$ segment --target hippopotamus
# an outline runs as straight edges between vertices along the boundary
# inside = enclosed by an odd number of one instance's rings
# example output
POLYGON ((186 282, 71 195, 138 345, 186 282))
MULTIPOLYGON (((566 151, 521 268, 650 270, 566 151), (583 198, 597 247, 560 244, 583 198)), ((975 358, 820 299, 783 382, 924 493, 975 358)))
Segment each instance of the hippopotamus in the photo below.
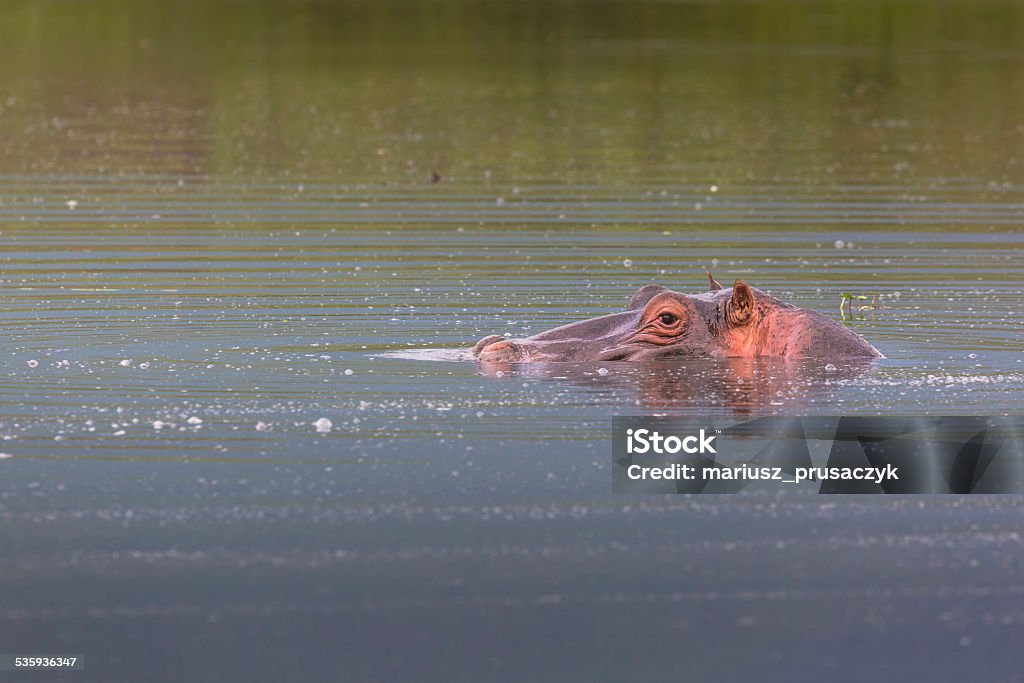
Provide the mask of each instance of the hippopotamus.
POLYGON ((639 361, 696 357, 760 357, 803 358, 831 361, 849 359, 884 358, 882 354, 863 338, 825 315, 788 304, 738 279, 731 288, 723 288, 708 271, 710 291, 695 295, 683 294, 655 284, 644 285, 632 295, 624 311, 565 325, 522 339, 508 339, 499 335, 484 336, 472 349, 473 355, 482 362, 497 363, 616 361, 639 361))

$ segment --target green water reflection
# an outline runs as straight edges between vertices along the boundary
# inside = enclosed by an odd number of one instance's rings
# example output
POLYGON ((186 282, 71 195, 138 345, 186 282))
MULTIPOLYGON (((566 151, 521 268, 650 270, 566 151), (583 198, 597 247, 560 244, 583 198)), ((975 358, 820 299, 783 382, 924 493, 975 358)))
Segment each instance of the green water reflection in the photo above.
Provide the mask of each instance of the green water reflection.
POLYGON ((716 182, 891 183, 976 181, 984 185, 1019 181, 1024 132, 1024 12, 1018 4, 994 2, 487 2, 186 2, 7 2, 0 6, 0 142, 0 173, 156 173, 328 178, 347 183, 427 183, 436 171, 447 181, 471 184, 525 180, 619 184, 701 179, 716 182))

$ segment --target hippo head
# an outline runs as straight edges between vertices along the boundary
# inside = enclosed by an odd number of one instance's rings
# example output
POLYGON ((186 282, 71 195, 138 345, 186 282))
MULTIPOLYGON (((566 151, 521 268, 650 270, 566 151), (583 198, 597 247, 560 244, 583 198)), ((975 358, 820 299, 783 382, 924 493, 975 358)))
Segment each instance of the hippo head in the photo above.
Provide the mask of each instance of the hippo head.
POLYGON ((473 347, 473 353, 480 361, 504 363, 568 361, 638 361, 692 357, 743 357, 770 356, 832 359, 881 357, 880 353, 860 337, 833 320, 816 312, 797 308, 737 280, 732 288, 723 288, 709 275, 711 291, 695 295, 679 293, 659 285, 645 285, 632 296, 624 311, 558 327, 524 339, 509 339, 495 335, 483 338, 473 347))

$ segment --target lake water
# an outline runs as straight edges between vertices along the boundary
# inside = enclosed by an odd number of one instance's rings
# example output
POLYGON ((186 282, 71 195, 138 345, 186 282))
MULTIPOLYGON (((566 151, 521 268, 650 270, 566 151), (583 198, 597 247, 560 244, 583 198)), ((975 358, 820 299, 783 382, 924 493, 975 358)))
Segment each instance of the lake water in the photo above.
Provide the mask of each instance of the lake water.
POLYGON ((82 653, 87 667, 60 680, 745 680, 859 680, 897 675, 928 680, 1019 679, 1024 596, 1020 498, 613 497, 608 439, 612 415, 1022 415, 1024 278, 1024 10, 1012 3, 599 2, 288 3, 5 2, 0 18, 0 242, 3 246, 0 352, 0 652, 82 653), (790 302, 839 318, 843 292, 859 296, 848 324, 888 356, 870 368, 833 374, 810 363, 794 374, 767 362, 697 361, 666 366, 516 367, 498 376, 459 355, 485 334, 523 335, 621 309, 636 288, 654 281, 688 293, 706 289, 705 267, 726 285, 739 278, 790 302))

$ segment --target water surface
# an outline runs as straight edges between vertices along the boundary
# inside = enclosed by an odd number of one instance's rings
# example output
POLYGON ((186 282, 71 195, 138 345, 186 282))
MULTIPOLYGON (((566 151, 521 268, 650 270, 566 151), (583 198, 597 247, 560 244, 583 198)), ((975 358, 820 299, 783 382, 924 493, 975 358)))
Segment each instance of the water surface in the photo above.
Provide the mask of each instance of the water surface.
POLYGON ((125 3, 7 2, 0 16, 0 239, 3 246, 0 394, 0 649, 84 653, 88 679, 205 680, 655 680, 842 679, 882 674, 968 680, 980 670, 1012 681, 1024 610, 1017 498, 804 500, 766 497, 612 497, 608 435, 612 415, 662 413, 741 417, 768 414, 1021 414, 1024 153, 1024 17, 1013 3, 637 3, 449 2, 414 9, 398 3, 125 3), (865 371, 831 373, 810 365, 794 376, 768 362, 510 368, 499 377, 454 352, 491 333, 519 336, 621 309, 635 289, 652 281, 693 293, 706 288, 705 267, 725 284, 740 278, 783 299, 839 318, 843 292, 860 297, 846 323, 888 356, 865 371))

